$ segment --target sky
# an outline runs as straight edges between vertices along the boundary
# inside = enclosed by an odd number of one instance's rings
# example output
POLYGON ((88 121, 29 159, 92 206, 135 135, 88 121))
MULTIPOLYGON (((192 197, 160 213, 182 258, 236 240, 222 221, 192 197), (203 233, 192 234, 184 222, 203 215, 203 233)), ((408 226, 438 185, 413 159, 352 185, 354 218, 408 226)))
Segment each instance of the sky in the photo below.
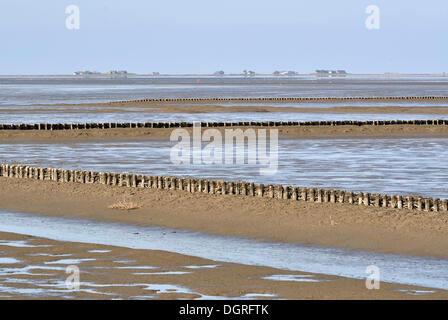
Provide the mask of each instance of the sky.
POLYGON ((0 74, 69 74, 79 70, 106 71, 120 69, 143 74, 153 72, 176 74, 189 73, 211 73, 220 70, 230 73, 240 73, 245 69, 261 73, 271 73, 276 70, 292 70, 307 74, 317 69, 344 69, 352 73, 433 73, 448 72, 448 0, 255 0, 156 0, 1 0, 0 5, 0 74), (66 7, 73 4, 79 8, 79 29, 69 29, 66 25, 67 15, 66 7), (365 10, 370 5, 376 5, 379 11, 379 29, 367 29, 366 21, 370 15, 365 10))

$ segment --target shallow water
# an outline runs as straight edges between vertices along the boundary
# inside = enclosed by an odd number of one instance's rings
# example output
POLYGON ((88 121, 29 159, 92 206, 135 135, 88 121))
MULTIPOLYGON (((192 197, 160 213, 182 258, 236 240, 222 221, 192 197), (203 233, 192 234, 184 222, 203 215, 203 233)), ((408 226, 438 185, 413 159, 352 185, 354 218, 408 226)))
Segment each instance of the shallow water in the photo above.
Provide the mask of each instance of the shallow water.
POLYGON ((169 229, 150 227, 143 227, 113 223, 105 223, 82 220, 49 217, 1 211, 0 231, 35 236, 59 241, 78 242, 108 245, 137 249, 160 250, 178 253, 218 261, 260 266, 264 266, 287 270, 300 271, 362 279, 367 276, 366 269, 369 265, 374 265, 380 268, 381 281, 443 289, 448 289, 448 261, 439 259, 406 256, 347 250, 296 245, 292 244, 264 242, 239 238, 216 236, 178 230, 174 233, 169 229))
POLYGON ((170 159, 171 148, 174 144, 168 137, 159 139, 147 138, 139 138, 132 141, 125 140, 112 142, 100 139, 90 142, 52 142, 0 143, 0 163, 22 163, 34 166, 39 166, 114 172, 126 172, 150 175, 179 176, 189 176, 231 181, 238 180, 269 184, 278 184, 340 189, 376 193, 399 194, 418 194, 429 197, 448 198, 448 140, 444 138, 411 138, 361 139, 280 139, 278 153, 278 172, 273 175, 260 175, 260 169, 267 165, 252 164, 234 164, 230 165, 224 164, 173 164, 170 159))
POLYGON ((262 278, 267 280, 282 281, 302 282, 320 282, 325 281, 325 280, 313 278, 315 276, 311 275, 288 275, 282 274, 280 275, 273 275, 264 277, 262 278))
MULTIPOLYGON (((346 113, 331 114, 265 113, 230 113, 191 114, 142 113, 137 111, 142 109, 136 107, 126 108, 126 112, 115 112, 97 113, 98 106, 85 106, 43 107, 36 104, 54 104, 61 103, 68 104, 91 103, 148 98, 234 97, 335 97, 374 96, 378 97, 391 96, 448 96, 448 77, 376 77, 349 76, 345 78, 333 79, 317 78, 313 76, 287 77, 257 77, 253 79, 246 79, 239 77, 230 78, 202 77, 205 83, 198 85, 195 77, 132 77, 126 79, 89 78, 69 77, 23 77, 0 77, 0 123, 30 123, 45 122, 49 123, 68 122, 135 122, 158 121, 287 121, 354 120, 439 119, 448 119, 448 115, 426 114, 368 114, 346 113), (33 110, 21 111, 24 105, 33 110), (2 111, 4 108, 17 111, 2 111), (54 110, 42 110, 50 108, 54 110)), ((359 107, 372 106, 382 107, 391 106, 419 106, 423 107, 448 106, 447 101, 376 101, 355 102, 277 103, 260 103, 265 106, 309 107, 319 110, 337 106, 355 106, 359 107)), ((242 105, 252 106, 261 104, 248 102, 242 105)), ((231 106, 236 103, 219 103, 218 105, 231 106)))
POLYGON ((21 262, 21 261, 18 260, 14 258, 4 257, 0 257, 0 264, 17 264, 21 262))
POLYGON ((149 98, 225 97, 312 97, 377 96, 416 96, 433 95, 440 96, 447 95, 447 89, 448 77, 399 77, 395 78, 378 76, 370 77, 350 77, 333 79, 329 78, 318 78, 311 76, 302 77, 265 77, 247 78, 237 77, 231 78, 201 77, 201 84, 197 84, 197 77, 174 77, 148 78, 138 77, 123 79, 64 77, 0 77, 0 105, 21 105, 51 103, 88 103, 149 98))
MULTIPOLYGON (((117 246, 107 250, 90 249, 85 251, 79 248, 79 244, 69 245, 65 242, 53 242, 47 246, 36 246, 32 244, 37 241, 41 242, 46 240, 22 235, 27 240, 19 240, 25 244, 17 250, 0 250, 0 299, 8 298, 41 297, 56 297, 70 299, 76 298, 70 294, 76 294, 77 298, 86 299, 90 298, 94 295, 101 298, 105 295, 110 298, 143 299, 154 299, 159 294, 181 294, 190 296, 196 299, 223 299, 227 297, 205 295, 182 286, 172 283, 178 281, 178 276, 199 274, 203 268, 209 269, 218 267, 218 265, 193 265, 189 267, 165 265, 159 266, 138 265, 118 266, 111 264, 116 254, 117 246), (79 290, 68 287, 65 281, 68 268, 73 269, 75 265, 82 270, 83 278, 79 290), (45 250, 61 250, 71 253, 59 254, 52 254, 45 250), (120 269, 117 276, 119 279, 111 279, 110 272, 115 272, 120 269), (126 287, 130 292, 120 292, 119 287, 126 287), (67 256, 71 259, 58 259, 67 256), (30 260, 27 257, 39 257, 30 260), (165 283, 168 278, 170 283, 165 283), (36 251, 36 247, 42 247, 36 251), (179 268, 183 271, 175 270, 179 268)), ((253 294, 244 295, 236 298, 245 299, 255 299, 257 290, 250 290, 253 294)), ((12 244, 7 247, 15 247, 16 240, 9 239, 1 241, 5 244, 12 244)), ((135 262, 126 259, 126 263, 135 262)), ((94 249, 97 244, 89 246, 94 249)))

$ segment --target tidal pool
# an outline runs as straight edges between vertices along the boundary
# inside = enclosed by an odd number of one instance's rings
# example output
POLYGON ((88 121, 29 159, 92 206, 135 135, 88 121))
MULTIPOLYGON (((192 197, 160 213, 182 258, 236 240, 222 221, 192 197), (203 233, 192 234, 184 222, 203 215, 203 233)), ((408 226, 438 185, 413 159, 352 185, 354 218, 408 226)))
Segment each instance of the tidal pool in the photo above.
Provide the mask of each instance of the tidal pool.
POLYGON ((244 164, 226 164, 224 160, 219 164, 194 164, 172 163, 170 155, 175 142, 170 142, 168 138, 142 138, 114 140, 96 139, 89 141, 78 141, 74 140, 58 142, 22 141, 0 141, 0 163, 18 163, 35 166, 153 175, 187 177, 233 181, 239 180, 267 184, 281 184, 308 187, 349 190, 357 192, 365 192, 408 195, 415 194, 427 197, 448 198, 448 138, 422 138, 410 136, 406 138, 380 138, 374 139, 354 138, 348 139, 323 137, 319 139, 279 139, 278 150, 278 170, 272 175, 261 175, 260 169, 269 166, 265 164, 248 164, 247 155, 244 164))
POLYGON ((0 232, 7 232, 35 236, 60 241, 108 245, 137 249, 160 250, 219 261, 258 266, 265 266, 279 269, 340 276, 359 279, 365 278, 371 273, 366 273, 367 267, 373 265, 379 268, 381 281, 395 283, 443 289, 448 290, 448 260, 423 257, 418 257, 349 250, 298 245, 294 244, 266 242, 232 237, 217 236, 193 232, 152 227, 146 227, 113 223, 107 223, 73 219, 49 217, 4 211, 0 211, 0 232))

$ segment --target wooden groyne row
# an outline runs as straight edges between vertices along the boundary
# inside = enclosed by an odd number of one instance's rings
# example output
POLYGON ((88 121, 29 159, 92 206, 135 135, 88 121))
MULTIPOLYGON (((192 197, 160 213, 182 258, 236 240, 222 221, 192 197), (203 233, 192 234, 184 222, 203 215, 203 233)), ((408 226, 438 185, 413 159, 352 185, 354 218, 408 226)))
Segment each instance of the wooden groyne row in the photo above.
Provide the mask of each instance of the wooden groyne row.
MULTIPOLYGON (((400 125, 426 125, 437 126, 448 125, 448 120, 375 120, 371 121, 307 121, 303 122, 293 121, 275 121, 255 122, 251 121, 231 122, 196 122, 203 127, 283 127, 330 126, 377 126, 400 125)), ((107 122, 105 123, 47 123, 25 124, 0 124, 0 130, 68 130, 91 129, 104 129, 127 128, 185 128, 194 126, 194 122, 146 122, 142 123, 132 122, 121 123, 113 122, 107 122)))
POLYGON ((89 171, 34 167, 23 165, 0 164, 0 176, 11 178, 45 180, 66 183, 96 184, 137 188, 146 188, 172 190, 181 190, 186 192, 219 195, 235 195, 253 197, 281 199, 291 201, 303 201, 319 203, 343 203, 353 205, 403 209, 421 211, 448 212, 448 200, 435 198, 424 198, 417 196, 387 195, 383 194, 357 193, 349 191, 333 190, 277 185, 268 185, 245 182, 219 181, 215 180, 158 176, 148 176, 144 175, 89 171))
POLYGON ((313 102, 332 101, 336 102, 353 101, 395 101, 399 100, 408 101, 430 101, 428 100, 439 101, 448 100, 448 96, 399 96, 393 97, 391 96, 387 97, 254 97, 220 98, 154 98, 130 100, 114 101, 109 103, 139 103, 143 102, 150 103, 191 103, 236 102, 313 102))

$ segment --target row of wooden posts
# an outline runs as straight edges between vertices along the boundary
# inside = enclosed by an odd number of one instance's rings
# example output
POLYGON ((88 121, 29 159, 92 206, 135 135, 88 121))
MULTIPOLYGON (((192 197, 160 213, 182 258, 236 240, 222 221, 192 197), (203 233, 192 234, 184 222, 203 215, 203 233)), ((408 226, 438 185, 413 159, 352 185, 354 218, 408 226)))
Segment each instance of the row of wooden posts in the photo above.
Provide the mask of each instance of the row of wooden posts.
POLYGON ((161 102, 176 103, 201 102, 242 102, 240 101, 249 102, 309 102, 332 101, 390 101, 402 100, 411 101, 443 100, 448 100, 448 96, 394 96, 386 97, 384 97, 247 97, 225 98, 152 98, 129 100, 115 101, 110 103, 121 103, 144 102, 153 102, 157 103, 161 102))
POLYGON ((1 164, 0 169, 0 176, 11 178, 45 180, 63 183, 97 184, 135 188, 150 188, 155 189, 178 190, 193 193, 200 193, 216 195, 231 195, 281 199, 287 201, 303 201, 321 203, 341 203, 356 205, 424 211, 448 212, 448 199, 426 198, 415 196, 375 194, 328 189, 322 189, 277 185, 268 185, 245 182, 219 181, 215 180, 158 176, 150 176, 134 174, 101 172, 35 167, 23 165, 17 165, 1 164))
POLYGON ((380 126, 403 125, 419 125, 442 126, 448 125, 448 120, 383 120, 361 121, 348 121, 306 121, 302 122, 294 121, 273 121, 257 122, 251 121, 229 122, 148 122, 141 123, 139 122, 129 122, 119 123, 115 122, 97 123, 42 123, 28 124, 24 123, 20 124, 0 124, 0 130, 68 130, 91 129, 104 129, 127 128, 183 128, 192 127, 196 124, 200 124, 203 127, 296 127, 319 126, 380 126))

